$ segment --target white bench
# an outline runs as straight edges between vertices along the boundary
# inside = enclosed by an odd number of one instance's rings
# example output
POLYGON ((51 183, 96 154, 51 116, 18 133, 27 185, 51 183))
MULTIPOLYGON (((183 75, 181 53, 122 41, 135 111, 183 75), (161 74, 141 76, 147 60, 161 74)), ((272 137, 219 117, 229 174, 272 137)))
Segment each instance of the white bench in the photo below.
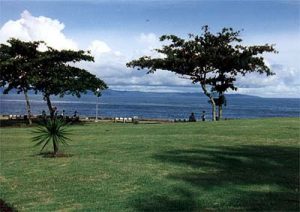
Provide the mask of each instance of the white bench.
POLYGON ((121 123, 132 122, 133 120, 133 118, 128 118, 124 117, 126 118, 120 117, 115 117, 114 120, 114 122, 123 122, 121 123))

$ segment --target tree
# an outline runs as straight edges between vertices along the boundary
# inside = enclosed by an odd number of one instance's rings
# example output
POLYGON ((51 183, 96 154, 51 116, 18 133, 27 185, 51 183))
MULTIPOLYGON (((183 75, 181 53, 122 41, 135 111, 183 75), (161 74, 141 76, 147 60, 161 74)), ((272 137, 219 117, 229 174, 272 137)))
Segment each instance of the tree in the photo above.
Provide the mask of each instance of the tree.
POLYGON ((1 44, 0 49, 0 86, 4 86, 5 88, 4 92, 7 93, 14 88, 19 92, 24 92, 26 100, 29 120, 31 124, 31 117, 30 106, 27 92, 31 89, 36 92, 42 92, 45 100, 49 109, 51 118, 54 118, 54 110, 51 103, 50 96, 55 95, 63 96, 66 94, 75 95, 80 98, 81 93, 85 93, 89 90, 93 91, 96 95, 100 95, 102 90, 107 88, 106 83, 86 70, 71 65, 81 61, 93 61, 93 57, 87 53, 83 51, 62 50, 60 51, 46 46, 46 51, 41 52, 38 49, 41 44, 47 45, 43 41, 31 42, 25 42, 15 39, 8 40, 9 45, 1 44))
POLYGON ((222 106, 225 102, 225 92, 229 90, 237 90, 235 83, 238 75, 244 76, 248 73, 255 72, 262 74, 264 73, 268 76, 273 74, 269 68, 265 65, 264 58, 260 55, 266 52, 276 52, 273 45, 269 45, 241 46, 240 31, 235 31, 231 28, 223 28, 221 32, 214 34, 209 31, 208 26, 202 27, 203 33, 200 35, 189 34, 189 39, 185 40, 174 35, 164 35, 160 37, 160 41, 168 41, 168 44, 164 45, 159 49, 154 50, 164 56, 155 58, 148 56, 144 56, 136 60, 129 61, 126 66, 141 69, 148 69, 148 73, 153 73, 159 69, 173 72, 183 77, 191 80, 193 84, 199 83, 205 95, 207 96, 212 107, 212 120, 216 121, 216 106, 219 106, 219 120, 222 115, 222 106), (218 93, 218 98, 213 94, 218 93))
POLYGON ((88 90, 93 91, 98 97, 101 93, 101 91, 108 88, 104 81, 103 81, 87 71, 87 70, 72 66, 75 62, 84 61, 93 61, 93 57, 81 50, 80 51, 64 50, 59 51, 48 47, 47 51, 41 53, 39 60, 39 64, 37 68, 38 72, 38 76, 42 76, 34 80, 34 89, 37 91, 42 92, 45 99, 50 113, 50 117, 54 119, 54 113, 55 111, 52 106, 50 98, 51 95, 58 95, 62 97, 65 95, 74 95, 80 97, 82 93, 86 93, 88 90))
POLYGON ((28 94, 28 90, 33 89, 32 84, 32 80, 35 74, 34 70, 37 65, 37 59, 39 56, 38 46, 43 42, 27 42, 21 41, 17 39, 11 39, 7 41, 8 45, 6 44, 0 44, 0 86, 5 88, 3 92, 7 94, 11 89, 16 89, 18 93, 24 92, 25 97, 29 123, 30 124, 32 123, 31 116, 31 111, 29 99, 28 94))

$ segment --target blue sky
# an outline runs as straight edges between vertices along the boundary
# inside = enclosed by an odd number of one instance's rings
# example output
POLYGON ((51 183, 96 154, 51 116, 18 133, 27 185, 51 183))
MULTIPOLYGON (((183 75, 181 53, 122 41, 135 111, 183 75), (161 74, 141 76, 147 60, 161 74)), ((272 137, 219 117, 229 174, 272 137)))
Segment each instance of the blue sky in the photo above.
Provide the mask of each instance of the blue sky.
POLYGON ((185 80, 179 79, 172 74, 159 72, 153 75, 145 75, 141 72, 126 69, 124 64, 129 60, 145 54, 155 54, 150 50, 159 46, 158 37, 163 34, 174 34, 184 37, 189 33, 200 33, 201 26, 208 24, 212 31, 217 31, 224 27, 232 27, 237 30, 243 29, 241 34, 245 44, 252 44, 275 43, 279 51, 279 55, 266 55, 266 60, 276 73, 276 77, 267 78, 255 75, 239 80, 240 87, 239 93, 251 94, 272 97, 299 96, 300 81, 299 79, 300 73, 298 64, 300 52, 299 40, 300 36, 300 1, 257 1, 253 0, 229 1, 214 0, 210 1, 173 0, 157 1, 136 0, 86 1, 36 1, 20 1, 0 1, 0 41, 4 42, 10 36, 19 37, 27 40, 42 39, 47 40, 54 45, 59 43, 61 49, 65 44, 66 48, 92 49, 96 60, 94 65, 84 64, 82 65, 107 81, 111 88, 124 90, 163 91, 171 91, 192 92, 201 90, 185 80))
POLYGON ((299 30, 299 2, 295 1, 254 1, 256 0, 247 1, 243 0, 239 1, 220 0, 204 1, 184 1, 177 0, 169 1, 161 1, 156 0, 126 1, 117 0, 107 1, 24 1, 1 1, 1 22, 2 26, 9 19, 17 20, 25 9, 37 17, 41 15, 53 18, 58 19, 67 26, 66 33, 78 32, 83 30, 92 31, 107 30, 111 31, 136 32, 170 33, 185 34, 191 32, 199 32, 200 27, 206 24, 217 30, 225 26, 230 26, 236 29, 246 29, 248 34, 268 32, 291 31, 299 30))

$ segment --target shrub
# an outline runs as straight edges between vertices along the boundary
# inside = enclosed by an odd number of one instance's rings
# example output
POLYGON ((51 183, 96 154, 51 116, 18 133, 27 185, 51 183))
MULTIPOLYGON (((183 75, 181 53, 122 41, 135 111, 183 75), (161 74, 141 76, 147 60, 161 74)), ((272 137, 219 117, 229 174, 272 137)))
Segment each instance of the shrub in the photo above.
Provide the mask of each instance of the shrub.
POLYGON ((49 142, 52 142, 53 146, 53 153, 55 157, 57 153, 58 152, 60 143, 63 144, 67 144, 67 141, 70 140, 67 136, 71 133, 67 130, 67 125, 63 120, 55 118, 56 119, 51 119, 47 120, 44 122, 33 132, 35 135, 32 139, 33 142, 36 142, 35 146, 43 145, 41 151, 46 147, 49 142))

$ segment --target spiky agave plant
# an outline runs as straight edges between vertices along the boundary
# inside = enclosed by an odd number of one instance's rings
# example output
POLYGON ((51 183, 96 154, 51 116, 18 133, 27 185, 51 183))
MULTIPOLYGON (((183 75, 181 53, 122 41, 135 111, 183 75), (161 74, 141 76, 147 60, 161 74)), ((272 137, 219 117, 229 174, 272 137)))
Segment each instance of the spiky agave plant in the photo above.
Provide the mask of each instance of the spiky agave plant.
POLYGON ((60 143, 65 144, 67 144, 67 141, 70 140, 67 136, 71 133, 67 130, 67 124, 62 120, 56 118, 54 119, 50 119, 46 121, 46 122, 42 124, 34 131, 33 132, 35 135, 32 139, 33 142, 36 142, 35 146, 43 145, 41 152, 46 147, 49 142, 52 142, 53 146, 53 152, 54 156, 56 155, 59 149, 59 145, 60 143))

